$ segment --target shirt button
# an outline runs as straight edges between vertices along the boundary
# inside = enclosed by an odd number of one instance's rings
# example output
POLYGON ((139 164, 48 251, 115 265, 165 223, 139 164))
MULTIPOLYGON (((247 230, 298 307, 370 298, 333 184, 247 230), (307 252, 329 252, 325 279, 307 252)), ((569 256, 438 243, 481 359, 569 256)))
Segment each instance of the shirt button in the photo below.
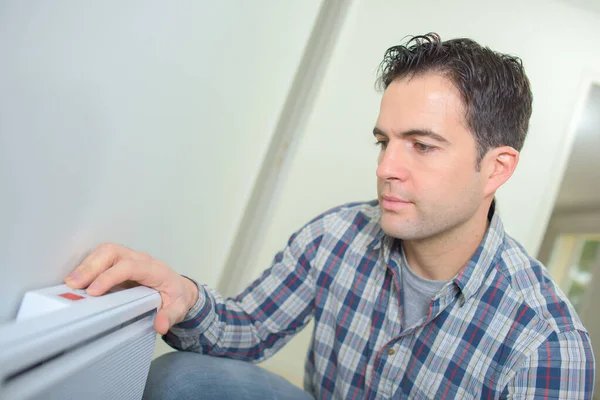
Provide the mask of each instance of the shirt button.
POLYGON ((396 351, 392 348, 390 348, 387 350, 387 354, 390 355, 394 355, 396 351))

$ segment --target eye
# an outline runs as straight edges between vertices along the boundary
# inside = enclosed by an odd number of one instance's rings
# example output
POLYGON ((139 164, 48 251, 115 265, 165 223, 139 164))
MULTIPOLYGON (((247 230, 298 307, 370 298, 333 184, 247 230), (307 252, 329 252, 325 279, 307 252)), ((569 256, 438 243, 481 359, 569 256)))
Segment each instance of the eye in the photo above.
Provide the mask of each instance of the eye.
POLYGON ((385 149, 387 146, 387 141, 383 140, 377 140, 375 144, 377 146, 381 148, 381 149, 385 149))
POLYGON ((414 147, 418 152, 423 153, 427 153, 432 151, 435 150, 435 147, 418 142, 414 142, 414 147))

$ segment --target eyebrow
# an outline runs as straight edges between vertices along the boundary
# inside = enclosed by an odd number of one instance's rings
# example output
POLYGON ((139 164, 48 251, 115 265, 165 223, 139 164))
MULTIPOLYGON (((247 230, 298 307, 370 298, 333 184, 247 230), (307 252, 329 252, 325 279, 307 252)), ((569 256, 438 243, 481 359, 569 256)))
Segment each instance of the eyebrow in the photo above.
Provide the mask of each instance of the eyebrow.
MULTIPOLYGON (((415 129, 404 132, 397 135, 401 138, 405 138, 413 136, 417 136, 428 137, 442 143, 450 143, 449 141, 440 135, 428 129, 415 129)), ((380 135, 388 137, 387 133, 376 127, 373 130, 373 135, 380 135)))

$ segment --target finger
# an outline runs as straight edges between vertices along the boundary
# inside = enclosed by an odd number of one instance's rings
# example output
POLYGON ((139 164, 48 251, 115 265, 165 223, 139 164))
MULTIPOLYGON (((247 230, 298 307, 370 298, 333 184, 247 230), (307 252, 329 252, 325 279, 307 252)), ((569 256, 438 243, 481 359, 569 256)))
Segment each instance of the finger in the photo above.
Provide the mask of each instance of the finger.
POLYGON ((126 259, 120 261, 110 268, 101 273, 91 284, 87 289, 87 293, 95 296, 104 294, 113 287, 127 281, 135 281, 142 285, 150 287, 159 290, 165 278, 166 270, 159 261, 151 260, 140 260, 126 259))
POLYGON ((155 317, 154 324, 155 331, 161 335, 165 335, 169 330, 172 325, 167 311, 164 309, 160 309, 157 313, 155 317))
POLYGON ((101 274, 105 271, 110 268, 120 260, 125 258, 142 259, 149 256, 143 253, 137 253, 123 246, 108 243, 99 246, 89 255, 83 261, 65 280, 68 285, 75 288, 82 288, 87 286, 101 274))
POLYGON ((65 281, 68 285, 76 288, 80 288, 88 286, 90 282, 94 280, 97 276, 117 262, 117 259, 120 251, 119 246, 112 244, 102 244, 89 254, 79 266, 67 277, 65 281))
POLYGON ((181 304, 174 303, 166 306, 163 305, 156 314, 155 319, 154 326, 157 333, 162 334, 166 334, 172 326, 182 321, 187 311, 181 304))

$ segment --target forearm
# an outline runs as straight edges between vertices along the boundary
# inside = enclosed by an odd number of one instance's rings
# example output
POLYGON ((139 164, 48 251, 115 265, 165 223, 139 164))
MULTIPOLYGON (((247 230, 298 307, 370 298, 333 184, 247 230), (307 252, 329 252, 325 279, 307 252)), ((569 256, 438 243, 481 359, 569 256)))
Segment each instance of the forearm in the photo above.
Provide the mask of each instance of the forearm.
POLYGON ((315 290, 312 263, 318 264, 316 259, 323 232, 321 219, 307 225, 298 232, 291 236, 286 247, 276 255, 271 266, 241 294, 234 298, 225 299, 220 294, 201 285, 197 285, 198 295, 196 301, 182 322, 172 327, 164 338, 167 343, 178 349, 258 362, 272 355, 308 323, 313 314, 315 290))
POLYGON ((274 313, 269 319, 265 318, 268 308, 276 306, 263 303, 259 305, 255 303, 255 298, 247 296, 242 299, 224 299, 216 292, 199 285, 199 298, 188 314, 183 322, 174 326, 163 338, 169 344, 176 349, 245 360, 255 362, 259 362, 271 356, 308 323, 312 315, 312 301, 295 304, 293 315, 283 312, 274 313))

